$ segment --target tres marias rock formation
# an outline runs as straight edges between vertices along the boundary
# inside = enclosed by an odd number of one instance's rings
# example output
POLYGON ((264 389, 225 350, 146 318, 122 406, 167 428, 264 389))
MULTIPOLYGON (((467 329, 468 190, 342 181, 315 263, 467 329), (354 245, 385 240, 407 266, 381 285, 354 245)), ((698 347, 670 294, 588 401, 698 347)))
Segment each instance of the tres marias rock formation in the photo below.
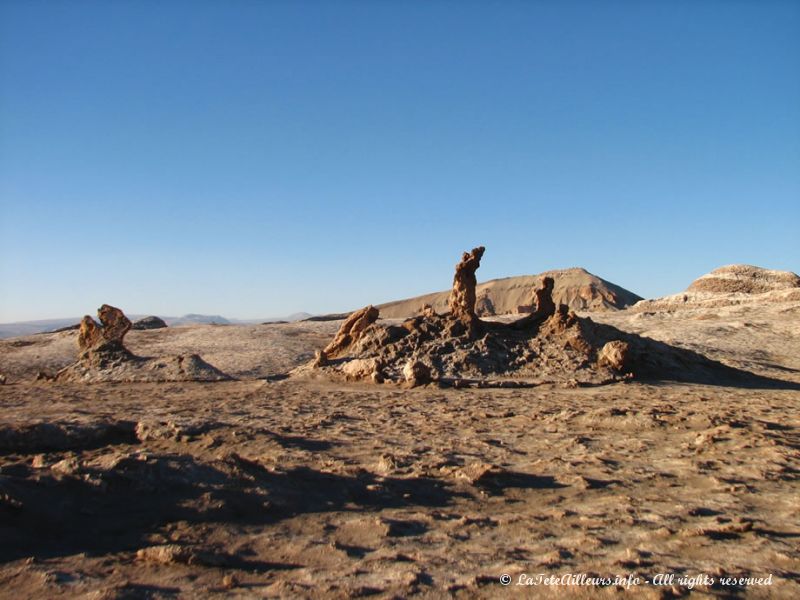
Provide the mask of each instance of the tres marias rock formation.
POLYGON ((512 323, 482 320, 476 313, 476 273, 485 251, 482 246, 464 254, 456 267, 448 303, 450 312, 438 315, 430 306, 423 306, 419 315, 400 322, 378 323, 379 310, 371 305, 354 312, 344 322, 333 340, 307 365, 295 370, 294 375, 314 376, 318 374, 349 380, 364 380, 379 383, 397 383, 412 386, 427 384, 503 386, 546 381, 565 381, 595 383, 628 379, 632 362, 630 345, 621 339, 605 339, 588 319, 580 318, 564 305, 557 306, 552 297, 554 280, 546 276, 532 294, 530 312, 512 323))

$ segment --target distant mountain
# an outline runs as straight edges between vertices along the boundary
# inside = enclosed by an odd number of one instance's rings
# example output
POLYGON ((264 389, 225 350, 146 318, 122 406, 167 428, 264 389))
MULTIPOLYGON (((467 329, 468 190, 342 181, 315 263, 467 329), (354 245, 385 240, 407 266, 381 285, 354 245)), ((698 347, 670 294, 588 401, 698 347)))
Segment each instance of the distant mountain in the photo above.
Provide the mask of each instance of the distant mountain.
POLYGON ((75 318, 52 319, 0 324, 0 339, 31 335, 63 328, 71 326, 79 323, 81 317, 75 318))
POLYGON ((287 316, 282 319, 289 322, 300 321, 305 320, 313 316, 311 313, 303 312, 297 312, 287 316))
MULTIPOLYGON (((544 272, 538 275, 526 275, 497 279, 478 284, 476 291, 477 302, 476 309, 479 315, 499 315, 519 312, 532 303, 533 292, 546 275, 554 278, 553 300, 557 303, 566 304, 575 311, 619 310, 638 302, 641 297, 619 286, 594 275, 581 268, 571 268, 544 272)), ((418 314, 423 304, 429 304, 439 313, 448 312, 447 301, 449 294, 448 290, 379 305, 380 316, 384 318, 404 318, 418 314)))
POLYGON ((164 319, 169 326, 191 325, 202 324, 207 324, 226 325, 231 324, 231 321, 219 315, 205 315, 192 313, 179 317, 165 317, 164 319))
MULTIPOLYGON (((230 319, 219 315, 187 314, 181 317, 160 317, 170 326, 183 326, 215 324, 219 325, 254 324, 280 321, 287 322, 292 322, 306 319, 312 315, 305 312, 298 312, 285 317, 254 319, 230 319)), ((81 317, 64 318, 28 321, 0 324, 0 339, 25 336, 54 331, 79 325, 81 317)), ((132 322, 147 316, 139 314, 125 314, 132 322)))

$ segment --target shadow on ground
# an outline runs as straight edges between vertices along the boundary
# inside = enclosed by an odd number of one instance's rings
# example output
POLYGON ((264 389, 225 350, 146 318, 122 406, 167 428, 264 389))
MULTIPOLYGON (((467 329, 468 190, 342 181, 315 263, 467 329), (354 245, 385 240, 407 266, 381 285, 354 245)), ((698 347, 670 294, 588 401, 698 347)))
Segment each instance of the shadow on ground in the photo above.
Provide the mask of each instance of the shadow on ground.
POLYGON ((368 472, 351 475, 339 475, 302 467, 284 471, 271 471, 254 462, 233 454, 205 465, 189 455, 159 455, 143 458, 137 455, 126 455, 103 467, 76 467, 73 473, 60 474, 18 463, 0 473, 0 562, 31 556, 42 557, 60 556, 82 552, 101 554, 134 549, 149 545, 146 537, 165 524, 175 522, 224 522, 230 524, 262 524, 303 513, 334 511, 368 511, 407 506, 440 507, 447 505, 457 493, 441 481, 428 478, 379 478, 368 472))

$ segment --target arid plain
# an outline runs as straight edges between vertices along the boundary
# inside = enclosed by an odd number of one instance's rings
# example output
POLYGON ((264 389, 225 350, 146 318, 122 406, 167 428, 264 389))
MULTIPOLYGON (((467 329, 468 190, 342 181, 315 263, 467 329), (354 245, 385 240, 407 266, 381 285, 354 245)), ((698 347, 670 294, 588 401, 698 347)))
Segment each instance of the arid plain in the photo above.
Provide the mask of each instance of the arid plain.
MULTIPOLYGON (((659 377, 627 377, 602 385, 562 377, 535 381, 535 363, 520 387, 484 386, 476 379, 402 383, 306 375, 302 365, 326 363, 319 356, 343 324, 340 320, 255 325, 177 327, 129 332, 124 342, 136 357, 194 354, 233 379, 226 381, 116 382, 36 381, 37 372, 54 373, 76 361, 77 330, 0 340, 0 370, 8 378, 0 393, 0 597, 170 598, 235 597, 335 598, 647 597, 800 598, 800 296, 791 283, 771 289, 697 285, 676 296, 617 309, 571 304, 578 317, 641 339, 659 342, 679 357, 700 355, 743 377, 698 375, 692 364, 659 377), (565 575, 640 578, 640 585, 518 585, 565 575), (725 583, 723 577, 769 578, 770 585, 725 583), (664 585, 648 584, 660 573, 677 577, 664 585), (700 575, 714 579, 711 584, 681 579, 700 575)), ((482 328, 526 318, 521 314, 482 317, 482 328)), ((375 323, 400 327, 402 311, 375 323)))

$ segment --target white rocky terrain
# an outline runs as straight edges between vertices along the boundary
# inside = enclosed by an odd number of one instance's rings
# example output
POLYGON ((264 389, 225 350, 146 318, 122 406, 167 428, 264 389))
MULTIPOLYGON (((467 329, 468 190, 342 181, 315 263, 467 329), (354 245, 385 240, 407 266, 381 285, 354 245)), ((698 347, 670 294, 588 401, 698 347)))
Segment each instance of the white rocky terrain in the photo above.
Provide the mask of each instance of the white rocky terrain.
POLYGON ((631 308, 636 311, 667 311, 687 309, 708 308, 746 304, 766 305, 800 301, 800 277, 794 273, 784 271, 770 270, 748 265, 728 265, 720 268, 698 278, 683 292, 657 299, 640 301, 631 308))

